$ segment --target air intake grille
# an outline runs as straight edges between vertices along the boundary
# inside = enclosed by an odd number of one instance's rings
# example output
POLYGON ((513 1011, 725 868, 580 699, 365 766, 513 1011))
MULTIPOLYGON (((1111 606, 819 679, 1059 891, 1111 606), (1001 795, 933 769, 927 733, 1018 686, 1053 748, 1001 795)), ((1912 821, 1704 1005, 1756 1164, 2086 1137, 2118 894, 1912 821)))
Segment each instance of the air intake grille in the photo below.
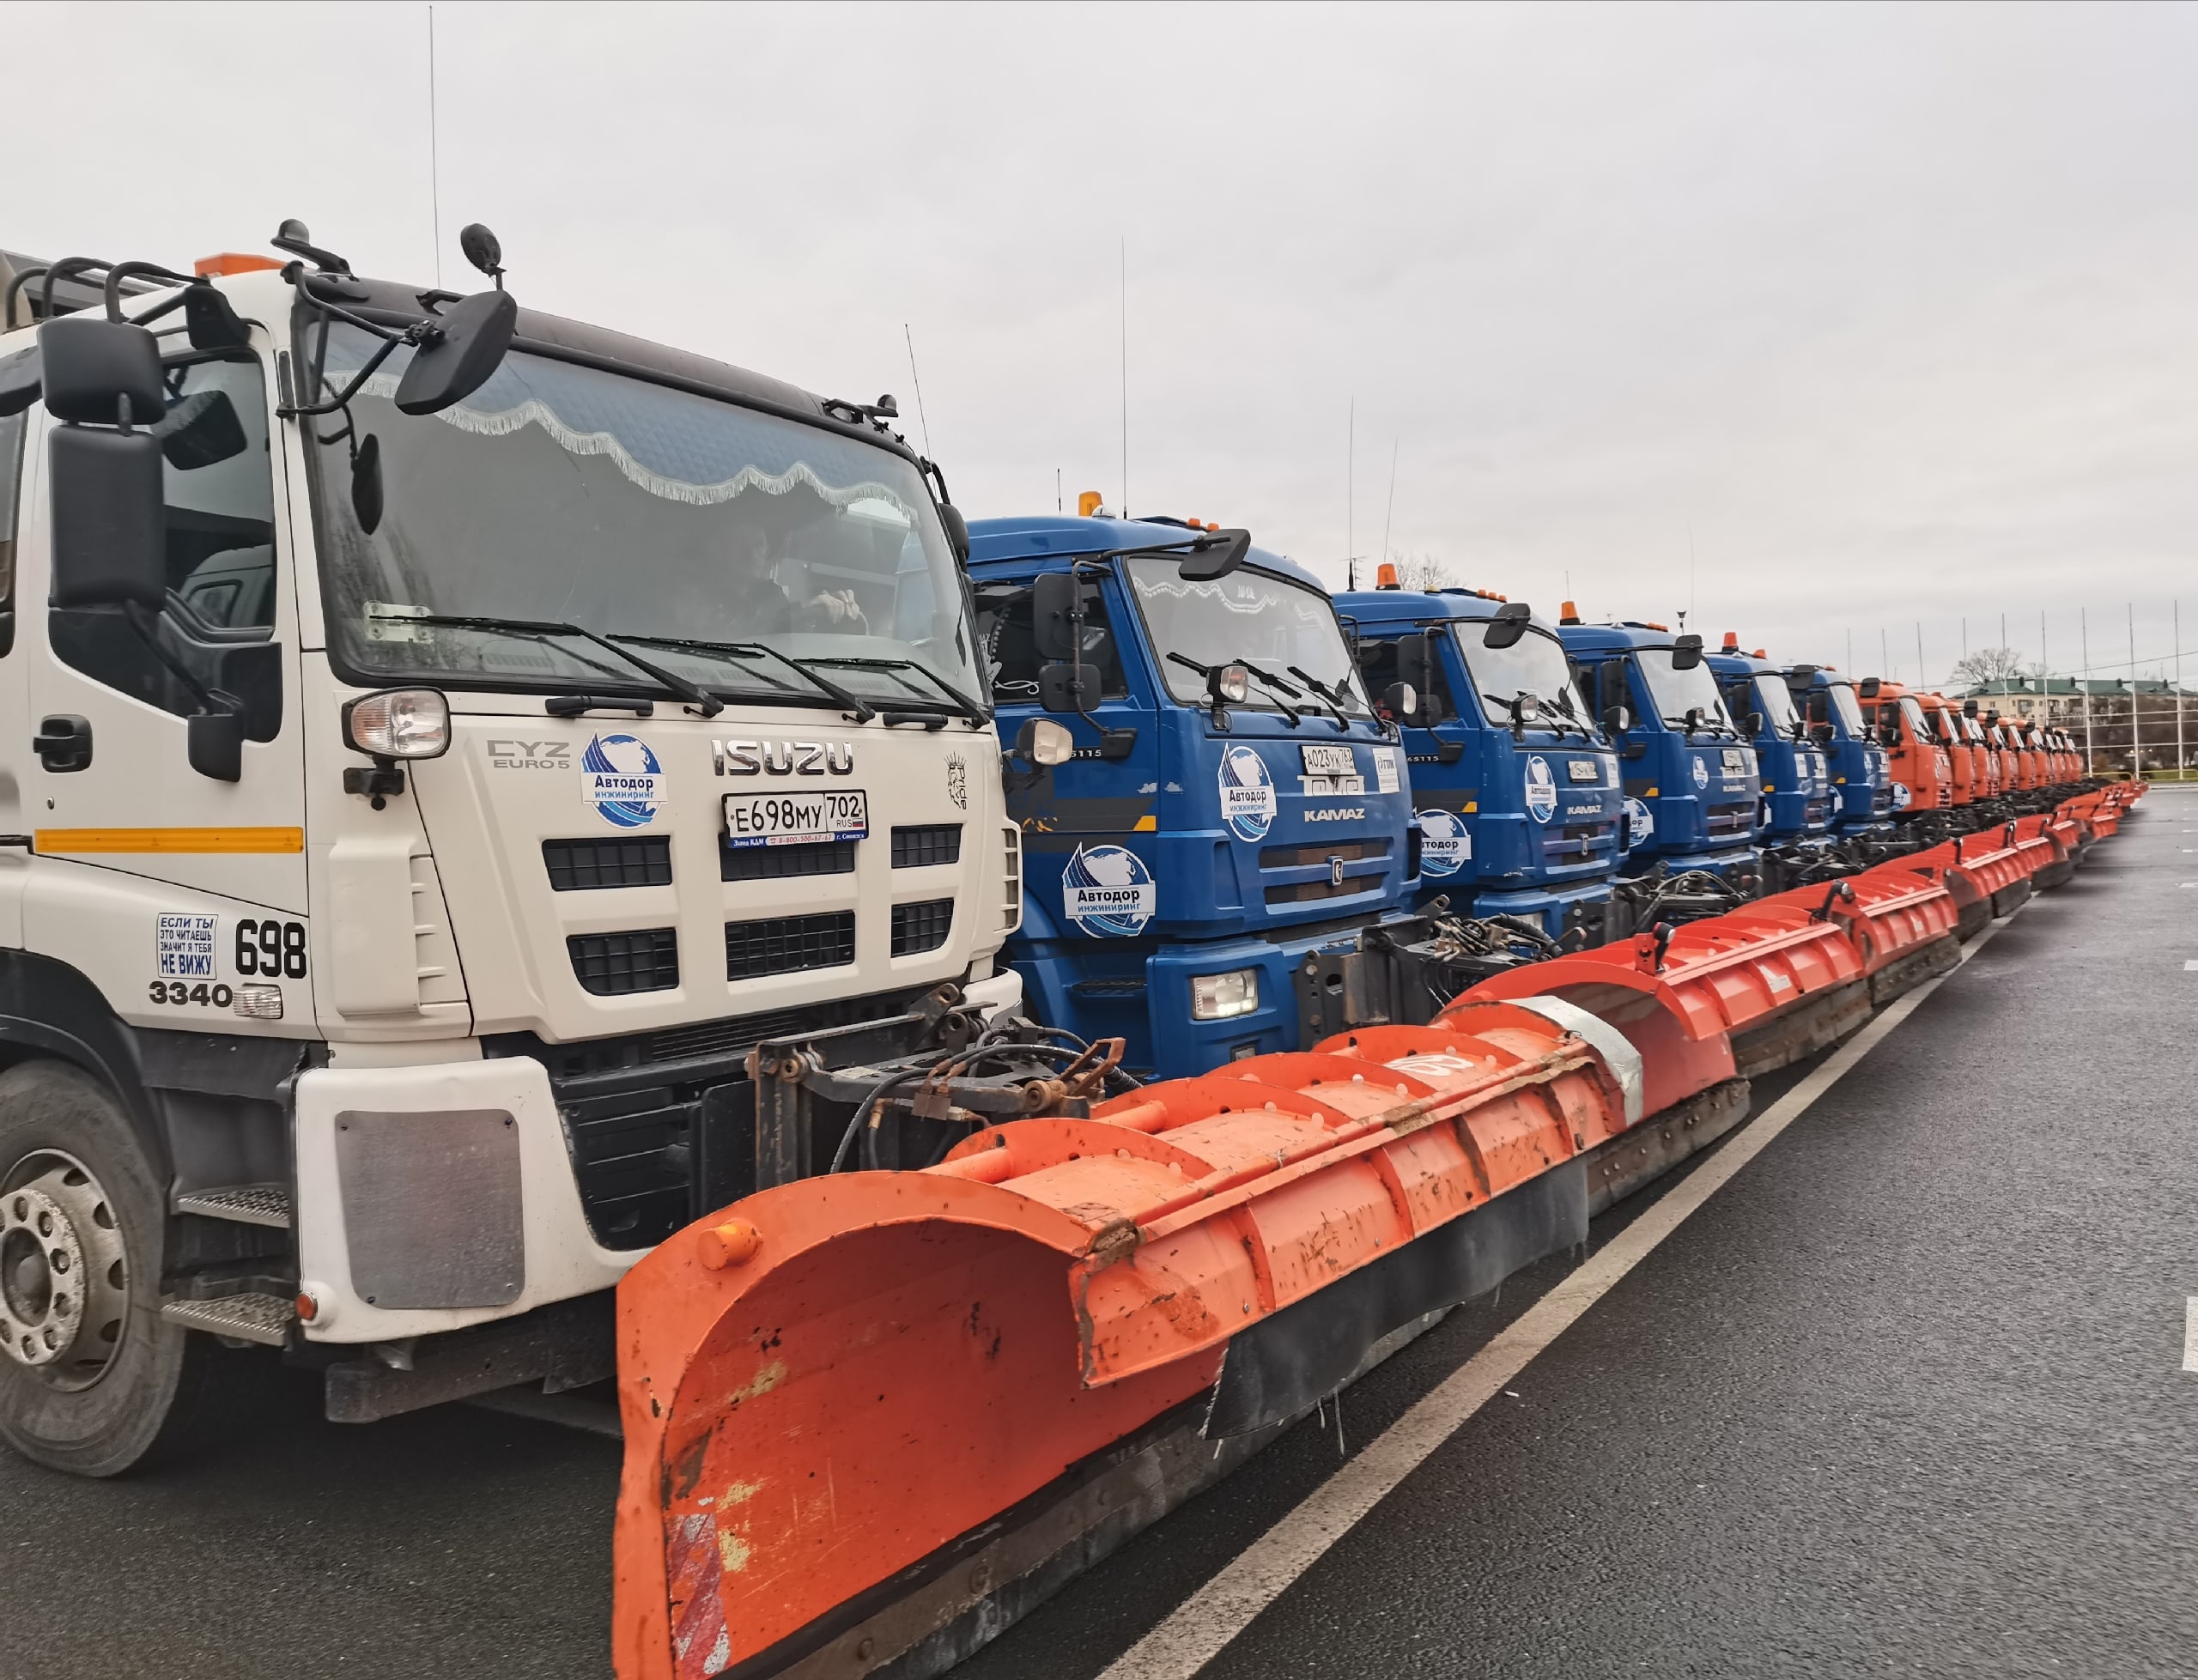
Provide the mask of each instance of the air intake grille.
POLYGON ((628 838, 545 840, 542 846, 552 890, 563 891, 666 885, 672 882, 668 836, 639 836, 628 838))
POLYGON ((892 867, 896 869, 958 864, 961 851, 962 827, 958 824, 895 827, 891 834, 892 867))
POLYGON ((856 841, 844 840, 776 846, 734 847, 721 842, 721 877, 727 881, 783 878, 849 873, 854 870, 856 841))
POLYGON ((946 943, 951 930, 954 901, 950 898, 893 906, 890 954, 896 957, 937 949, 946 943))
POLYGON ((853 964, 854 958, 854 913, 850 911, 727 924, 726 929, 728 979, 738 979, 853 964))
POLYGON ((670 989, 679 984, 676 931, 666 928, 604 934, 569 937, 567 941, 576 976, 583 988, 592 994, 610 996, 670 989))

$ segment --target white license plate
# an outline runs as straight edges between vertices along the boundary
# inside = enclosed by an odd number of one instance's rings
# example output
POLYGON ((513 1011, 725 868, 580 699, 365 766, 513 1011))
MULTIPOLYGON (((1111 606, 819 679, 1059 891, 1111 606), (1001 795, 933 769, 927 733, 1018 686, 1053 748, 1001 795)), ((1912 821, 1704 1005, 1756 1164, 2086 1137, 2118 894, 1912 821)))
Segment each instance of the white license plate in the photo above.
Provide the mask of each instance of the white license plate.
POLYGON ((866 795, 862 790, 838 790, 830 791, 725 796, 723 800, 727 844, 735 848, 860 840, 868 834, 866 795))
POLYGON ((1570 760, 1568 763, 1568 775, 1570 781, 1576 784, 1599 783, 1600 779, 1599 764, 1594 760, 1570 760))
POLYGON ((1358 773, 1353 749, 1347 745, 1304 743, 1301 747, 1303 773, 1313 776, 1351 776, 1358 773))

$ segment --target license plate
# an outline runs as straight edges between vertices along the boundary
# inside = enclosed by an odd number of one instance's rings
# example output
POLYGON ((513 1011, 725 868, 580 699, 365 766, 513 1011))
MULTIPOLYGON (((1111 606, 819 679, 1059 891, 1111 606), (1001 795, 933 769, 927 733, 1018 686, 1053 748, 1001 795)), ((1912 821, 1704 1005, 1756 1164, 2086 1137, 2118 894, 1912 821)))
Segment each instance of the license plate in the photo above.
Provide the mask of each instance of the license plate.
POLYGON ((866 795, 860 789, 762 795, 726 795, 723 801, 727 844, 735 848, 861 840, 867 835, 866 795))
POLYGON ((1725 772, 1731 774, 1743 773, 1745 767, 1741 749, 1734 748, 1727 748, 1722 750, 1722 767, 1725 772))
POLYGON ((1353 748, 1347 745, 1305 743, 1301 745, 1303 773, 1308 775, 1326 776, 1348 776, 1358 774, 1353 748))
POLYGON ((1572 760, 1568 761, 1568 775, 1570 781, 1578 784, 1599 783, 1600 779, 1600 766, 1594 760, 1572 760))

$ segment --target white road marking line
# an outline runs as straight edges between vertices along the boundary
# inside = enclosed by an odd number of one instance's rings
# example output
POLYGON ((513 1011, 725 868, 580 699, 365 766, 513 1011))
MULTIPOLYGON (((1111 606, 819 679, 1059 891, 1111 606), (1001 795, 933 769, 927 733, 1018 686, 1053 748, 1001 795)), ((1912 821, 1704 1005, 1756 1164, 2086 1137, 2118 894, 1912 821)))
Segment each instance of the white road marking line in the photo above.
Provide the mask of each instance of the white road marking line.
MULTIPOLYGON (((1890 1005, 1765 1112, 1732 1136, 1717 1152, 1478 1351, 1105 1670, 1099 1680, 1188 1680, 1530 1363, 1913 1012, 1956 969, 1928 980, 1890 1005)), ((1963 949, 1964 963, 2006 924, 1996 920, 1963 949)))
POLYGON ((2186 1297, 2186 1332, 2183 1370, 2198 1372, 2198 1297, 2186 1297))
POLYGON ((2183 966, 2185 972, 2198 971, 2198 960, 2186 960, 2183 966))

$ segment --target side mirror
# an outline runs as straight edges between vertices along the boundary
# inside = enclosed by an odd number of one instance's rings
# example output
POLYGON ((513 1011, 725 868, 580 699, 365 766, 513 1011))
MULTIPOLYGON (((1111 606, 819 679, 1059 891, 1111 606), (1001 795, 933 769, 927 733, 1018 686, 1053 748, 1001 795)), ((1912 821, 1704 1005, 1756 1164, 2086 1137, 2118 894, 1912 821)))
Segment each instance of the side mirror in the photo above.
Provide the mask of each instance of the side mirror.
POLYGON ((1048 712, 1090 713, 1096 710, 1100 701, 1100 670, 1096 665, 1060 660, 1040 667, 1041 704, 1048 712))
POLYGON ((1691 670, 1701 664, 1703 655, 1703 643, 1701 635, 1690 634, 1678 637, 1673 645, 1672 664, 1675 670, 1691 670))
POLYGON ((1384 693, 1383 703, 1392 718, 1401 723, 1414 722, 1418 717, 1418 694, 1412 684, 1401 681, 1391 684, 1384 693))
POLYGON ((1430 630, 1406 634, 1396 643, 1398 686, 1410 688, 1415 703, 1400 713, 1391 706, 1392 714, 1412 727, 1430 727, 1440 719, 1435 715, 1433 676, 1439 661, 1438 631, 1430 630))
POLYGON ((1027 719, 1018 730, 1012 755, 1035 767, 1048 767, 1068 761, 1073 755, 1073 738, 1066 728, 1047 719, 1027 719))
POLYGON ((950 502, 938 505, 938 512, 951 549, 958 563, 967 566, 970 553, 970 541, 967 521, 958 509, 950 502))
POLYGON ((194 392, 173 406, 151 430, 160 440, 164 458, 180 470, 191 470, 228 460, 243 452, 249 445, 240 421, 228 393, 216 388, 194 392))
POLYGON ((1973 698, 1964 701, 1962 709, 1964 716, 1972 719, 1977 717, 1979 711, 1978 702, 1973 698))
POLYGON ((510 347, 515 334, 518 306, 510 294, 499 290, 473 294, 449 306, 430 330, 431 336, 416 349, 394 395, 397 408, 407 415, 434 415, 473 394, 493 375, 510 347))
POLYGON ((1819 747, 1831 747, 1836 739, 1834 726, 1828 721, 1819 721, 1809 725, 1809 734, 1819 747))
POLYGON ((1762 733, 1765 721, 1764 714, 1759 711, 1750 711, 1742 720, 1742 726, 1746 738, 1753 739, 1762 733))
POLYGON ((1614 739, 1631 726, 1632 719, 1629 708, 1622 705, 1613 705, 1606 708, 1601 714, 1600 720, 1606 733, 1614 739))
POLYGON ((186 721, 188 763, 194 771, 209 778, 234 783, 240 779, 246 721, 240 713, 228 711, 192 715, 186 721))
POLYGON ((371 536, 379 525, 385 509, 385 493, 380 465, 379 437, 369 434, 361 442, 351 464, 350 500, 361 531, 371 536))
POLYGON ((1864 699, 1873 699, 1879 693, 1881 687, 1881 679, 1875 677, 1869 677, 1861 680, 1858 687, 1858 694, 1864 699))
POLYGON ((1041 661, 1072 660, 1078 652, 1072 616, 1079 584, 1070 572, 1044 573, 1035 580, 1032 591, 1032 630, 1035 650, 1041 661))
POLYGON ((1204 539, 1206 545, 1181 563, 1178 575, 1186 581, 1199 582, 1217 580, 1239 568, 1247 556, 1252 541, 1248 529, 1225 529, 1204 539))
POLYGON ((1531 606, 1525 603, 1506 603, 1500 606, 1484 634, 1483 641, 1485 647, 1494 650, 1504 649, 1516 645, 1525 635, 1532 614, 1531 606))
POLYGON ((155 336, 144 327, 80 314, 60 317, 39 326, 39 343, 45 405, 58 420, 104 426, 154 426, 167 415, 167 395, 155 336))
POLYGON ((135 604, 156 613, 165 602, 167 577, 162 454, 158 440, 149 430, 123 432, 64 425, 49 436, 52 606, 68 608, 135 604))

